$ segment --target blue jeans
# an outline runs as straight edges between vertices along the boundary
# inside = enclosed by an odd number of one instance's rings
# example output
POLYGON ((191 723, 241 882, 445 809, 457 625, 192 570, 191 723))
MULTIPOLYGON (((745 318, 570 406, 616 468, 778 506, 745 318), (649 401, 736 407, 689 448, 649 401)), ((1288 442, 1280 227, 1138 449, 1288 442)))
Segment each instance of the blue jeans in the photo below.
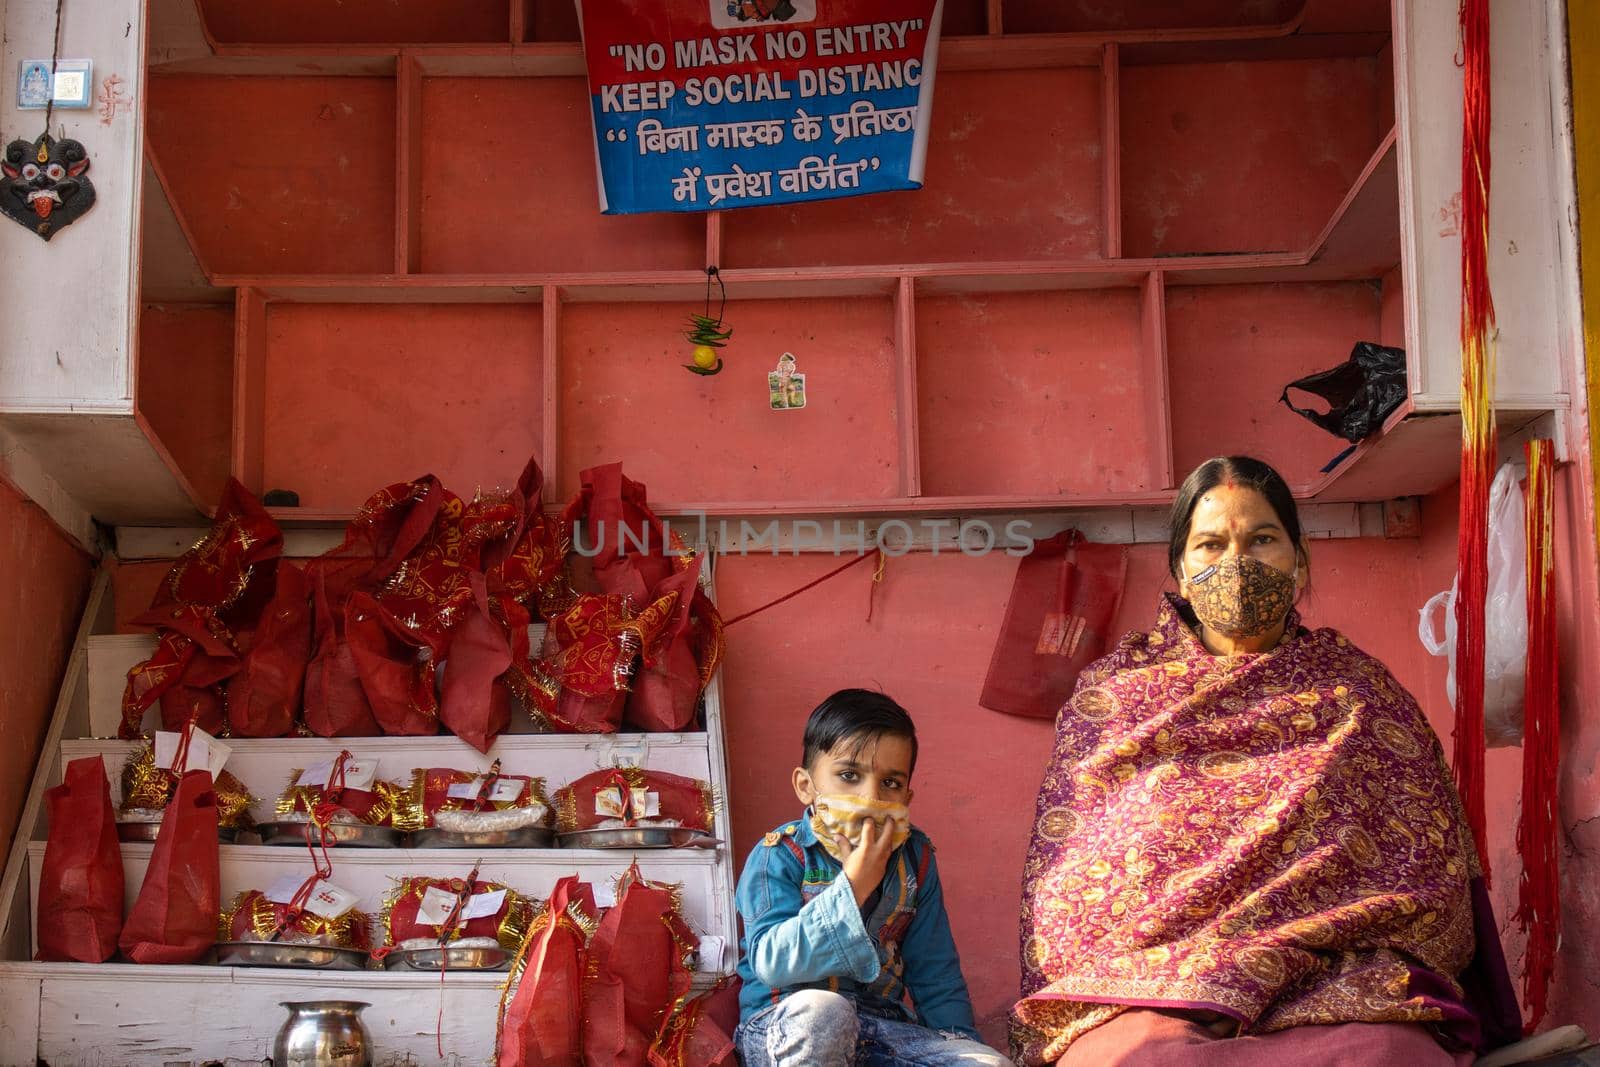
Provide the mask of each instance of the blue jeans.
POLYGON ((952 1036, 912 1023, 883 1018, 859 1011, 854 1001, 835 992, 801 989, 742 1023, 737 1032, 737 1044, 744 1067, 1010 1067, 1012 1061, 984 1044, 959 1036, 952 1036))

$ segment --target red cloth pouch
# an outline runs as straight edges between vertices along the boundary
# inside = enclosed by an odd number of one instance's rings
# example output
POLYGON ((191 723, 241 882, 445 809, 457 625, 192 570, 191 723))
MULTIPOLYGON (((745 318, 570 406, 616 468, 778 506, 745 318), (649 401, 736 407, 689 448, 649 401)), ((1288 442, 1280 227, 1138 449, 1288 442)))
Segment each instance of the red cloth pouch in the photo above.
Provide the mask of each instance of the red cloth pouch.
POLYGON ((513 952, 520 947, 531 925, 534 909, 529 901, 501 884, 474 879, 446 878, 407 877, 386 897, 384 910, 385 948, 405 947, 405 942, 425 940, 433 944, 452 943, 465 939, 492 939, 502 947, 513 952), (445 925, 429 921, 425 908, 429 890, 437 890, 455 897, 469 897, 505 891, 498 911, 445 925))
POLYGON ((279 561, 272 600, 268 603, 259 626, 249 635, 239 671, 226 683, 227 718, 234 737, 279 737, 291 734, 300 712, 312 640, 313 614, 309 585, 304 570, 287 561, 279 561))
POLYGON ((653 1067, 737 1067, 734 1034, 740 1020, 739 995, 741 984, 735 976, 721 979, 711 990, 689 1000, 669 1015, 649 1052, 649 1064, 653 1067))
POLYGON ((209 771, 187 771, 179 781, 176 795, 166 810, 139 893, 118 939, 122 951, 132 962, 150 964, 192 964, 204 959, 214 945, 220 902, 220 871, 217 806, 209 771))
POLYGON ((592 772, 557 790, 554 799, 557 829, 563 833, 597 828, 604 825, 673 825, 710 833, 714 824, 717 801, 715 789, 707 782, 666 772, 635 767, 620 767, 592 772))
POLYGON ((93 756, 69 761, 63 783, 46 791, 50 830, 41 872, 37 921, 39 961, 104 962, 116 954, 123 915, 124 873, 105 765, 100 757, 93 756))
POLYGON ((336 611, 326 589, 325 576, 317 574, 312 578, 315 627, 315 650, 307 667, 304 689, 304 723, 311 732, 322 737, 377 736, 381 731, 361 681, 354 653, 346 639, 343 607, 336 611))
POLYGON ((212 734, 225 733, 221 683, 239 667, 233 633, 253 626, 266 599, 257 569, 276 561, 282 551, 282 532, 252 494, 231 477, 223 492, 212 527, 205 537, 174 563, 149 610, 132 621, 137 625, 155 627, 159 639, 155 655, 130 670, 123 698, 119 736, 129 740, 141 735, 144 712, 161 699, 164 728, 177 731, 192 720, 212 734))
POLYGON ((437 649, 422 632, 407 627, 369 594, 357 592, 345 603, 345 639, 353 656, 360 682, 378 726, 388 735, 425 736, 439 733, 439 712, 435 681, 437 649))
MULTIPOLYGON (((491 616, 486 580, 481 573, 468 574, 472 597, 451 634, 449 653, 443 666, 439 714, 444 727, 481 752, 487 753, 497 736, 506 730, 511 720, 510 693, 502 677, 513 664, 513 653, 504 627, 491 616)), ((522 625, 524 660, 527 648, 526 621, 522 625)))
POLYGON ((553 673, 561 687, 550 722, 559 732, 612 733, 620 728, 627 689, 639 650, 656 642, 676 606, 676 593, 668 593, 634 616, 625 598, 617 594, 579 596, 573 607, 550 623, 545 643, 556 650, 550 658, 553 673))
POLYGON ((390 485, 369 498, 347 528, 342 544, 307 564, 306 576, 312 591, 314 613, 313 650, 305 680, 304 717, 307 728, 319 736, 375 736, 382 733, 361 683, 355 658, 347 642, 345 605, 355 591, 374 592, 390 579, 430 532, 446 496, 437 479, 430 475, 412 481, 390 485))
POLYGON ((625 703, 624 722, 646 732, 674 732, 690 728, 695 721, 699 698, 721 658, 721 618, 698 583, 702 562, 698 557, 686 567, 659 583, 652 593, 656 599, 675 593, 678 598, 658 641, 652 647, 646 648, 625 703))
POLYGON ((231 906, 222 912, 218 924, 217 939, 237 942, 258 941, 275 941, 297 944, 309 944, 371 952, 369 918, 363 911, 351 910, 335 918, 329 919, 294 905, 269 901, 260 890, 247 890, 238 895, 231 906))
POLYGON ((548 902, 537 917, 514 962, 501 1001, 496 1057, 496 1067, 579 1067, 583 1064, 581 998, 587 944, 598 922, 590 887, 573 875, 559 880, 548 902))
POLYGON ((622 876, 617 905, 606 911, 590 944, 589 965, 583 988, 584 1022, 584 1061, 587 1067, 636 1067, 647 1062, 648 1051, 675 1004, 690 991, 691 967, 699 942, 679 913, 676 887, 645 881, 635 864, 622 876))
POLYGON ((461 814, 490 814, 500 812, 521 811, 533 816, 538 811, 537 825, 547 825, 550 805, 545 793, 543 778, 498 773, 499 762, 495 761, 493 769, 486 776, 449 768, 416 769, 409 795, 421 811, 423 828, 436 828, 439 814, 461 814), (476 791, 474 796, 462 796, 468 787, 476 791))
POLYGON ((1125 584, 1128 558, 1126 546, 1086 543, 1077 530, 1069 530, 1050 538, 1034 542, 1033 551, 1019 561, 1010 597, 979 700, 983 707, 1022 717, 1053 718, 1070 697, 1081 669, 1105 654, 1125 584))
POLYGON ((621 462, 590 468, 579 473, 581 488, 575 500, 567 506, 566 518, 582 526, 573 530, 574 544, 592 556, 594 575, 602 591, 630 597, 635 605, 644 602, 650 590, 673 573, 666 528, 648 506, 645 486, 623 475, 621 462))

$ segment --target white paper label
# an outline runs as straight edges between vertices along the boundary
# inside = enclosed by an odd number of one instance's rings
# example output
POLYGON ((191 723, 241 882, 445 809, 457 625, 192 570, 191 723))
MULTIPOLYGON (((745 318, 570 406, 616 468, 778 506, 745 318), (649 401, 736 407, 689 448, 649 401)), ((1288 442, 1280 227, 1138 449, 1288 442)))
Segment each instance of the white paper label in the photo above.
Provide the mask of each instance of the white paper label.
MULTIPOLYGON (((457 894, 438 887, 429 887, 424 893, 417 915, 418 921, 423 924, 438 927, 446 922, 457 901, 457 894)), ((506 890, 475 894, 469 898, 460 915, 460 922, 496 915, 503 908, 506 890)))
POLYGON ((336 919, 353 909, 359 902, 359 896, 354 892, 324 880, 318 883, 306 905, 307 910, 325 919, 336 919))
MULTIPOLYGON (((621 788, 614 786, 598 790, 595 796, 595 814, 608 818, 625 818, 621 788)), ((635 818, 660 816, 660 800, 659 793, 639 787, 635 787, 630 790, 633 815, 635 818)))
MULTIPOLYGON (((344 765, 344 787, 364 791, 370 791, 377 774, 377 761, 370 759, 348 759, 344 765)), ((336 760, 323 761, 305 769, 300 776, 296 784, 302 786, 327 787, 336 760)))
POLYGON ((604 909, 614 907, 617 903, 617 894, 614 886, 608 882, 594 882, 592 886, 594 900, 597 908, 604 909))
MULTIPOLYGON (((325 919, 336 919, 361 902, 361 897, 347 889, 324 879, 315 885, 305 903, 306 910, 325 919)), ((293 904, 295 896, 307 880, 291 874, 279 879, 262 895, 275 904, 293 904)))
POLYGON ((497 915, 504 905, 506 891, 502 889, 486 893, 474 894, 468 901, 463 911, 463 919, 467 920, 497 915))
POLYGON ((705 935, 700 940, 698 954, 698 970, 704 971, 721 972, 725 948, 725 940, 719 935, 705 935))
POLYGON ((154 742, 154 760, 156 768, 181 772, 193 769, 208 769, 214 779, 221 771, 231 753, 231 747, 212 737, 203 730, 193 727, 185 767, 176 769, 173 765, 181 743, 181 732, 156 731, 154 742))
POLYGON ((265 890, 264 895, 269 902, 280 904, 289 904, 305 881, 304 877, 297 875, 286 875, 276 880, 265 890))
POLYGON ((457 894, 437 887, 428 887, 423 894, 417 914, 418 922, 427 925, 442 926, 449 916, 457 901, 457 894))
MULTIPOLYGON (((527 783, 519 779, 509 779, 501 778, 489 789, 488 802, 513 802, 521 796, 527 783)), ((470 800, 476 800, 483 783, 483 777, 474 777, 471 781, 451 784, 446 794, 452 798, 470 800)))

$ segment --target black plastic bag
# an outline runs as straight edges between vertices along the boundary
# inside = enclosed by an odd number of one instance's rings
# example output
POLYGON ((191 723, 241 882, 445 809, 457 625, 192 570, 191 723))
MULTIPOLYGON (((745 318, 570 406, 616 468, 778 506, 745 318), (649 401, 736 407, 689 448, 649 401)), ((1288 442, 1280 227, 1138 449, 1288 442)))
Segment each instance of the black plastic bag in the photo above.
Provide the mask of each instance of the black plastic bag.
POLYGON ((1334 368, 1309 375, 1287 384, 1280 398, 1283 404, 1327 431, 1357 443, 1380 429, 1387 417, 1399 407, 1407 393, 1407 374, 1404 350, 1358 341, 1346 362, 1334 368), (1289 390, 1300 390, 1323 398, 1330 405, 1326 414, 1296 406, 1289 398, 1289 390))

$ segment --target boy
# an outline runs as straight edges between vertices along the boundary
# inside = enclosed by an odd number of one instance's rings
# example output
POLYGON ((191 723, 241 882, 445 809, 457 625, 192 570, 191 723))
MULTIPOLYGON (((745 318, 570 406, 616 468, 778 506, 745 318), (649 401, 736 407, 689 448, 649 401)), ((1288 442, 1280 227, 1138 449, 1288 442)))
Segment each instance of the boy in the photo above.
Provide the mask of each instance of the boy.
POLYGON ((736 895, 744 929, 739 971, 743 984, 737 1043, 745 1067, 870 1067, 877 1064, 997 1067, 1011 1062, 977 1040, 971 1003, 947 919, 932 844, 907 818, 918 742, 906 710, 881 693, 851 688, 833 694, 814 710, 805 728, 802 765, 791 775, 795 793, 806 809, 804 817, 768 834, 749 856, 736 895))

